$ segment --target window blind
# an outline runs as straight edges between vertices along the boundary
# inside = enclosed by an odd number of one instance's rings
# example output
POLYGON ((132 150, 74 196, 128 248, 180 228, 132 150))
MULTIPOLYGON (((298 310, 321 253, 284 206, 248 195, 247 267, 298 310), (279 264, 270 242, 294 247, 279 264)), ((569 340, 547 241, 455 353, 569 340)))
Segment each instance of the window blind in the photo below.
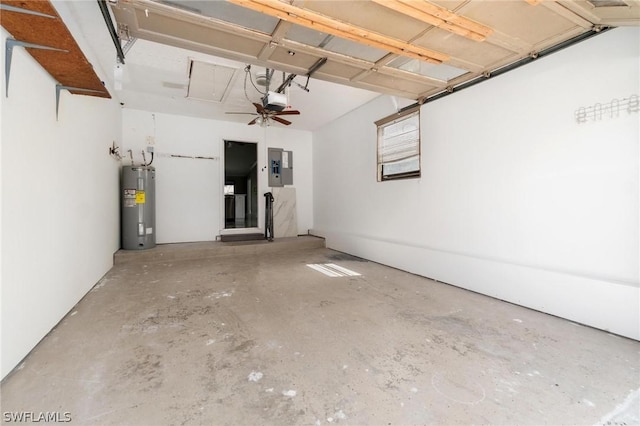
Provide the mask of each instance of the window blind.
POLYGON ((419 176, 420 172, 420 120, 419 109, 415 109, 399 117, 391 116, 377 122, 378 128, 378 153, 379 179, 382 180, 403 177, 410 177, 419 176))

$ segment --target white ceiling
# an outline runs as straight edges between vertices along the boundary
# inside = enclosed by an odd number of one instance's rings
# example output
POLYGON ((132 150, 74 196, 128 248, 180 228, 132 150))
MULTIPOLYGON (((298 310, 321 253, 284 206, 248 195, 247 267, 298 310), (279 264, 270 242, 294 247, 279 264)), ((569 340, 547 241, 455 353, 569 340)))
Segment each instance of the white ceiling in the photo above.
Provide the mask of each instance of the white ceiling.
MULTIPOLYGON (((73 17, 74 25, 67 24, 73 32, 73 25, 83 34, 84 40, 97 58, 99 64, 93 64, 101 78, 105 79, 113 97, 123 103, 126 108, 220 120, 248 123, 254 117, 249 115, 229 115, 225 112, 256 112, 245 95, 244 85, 245 75, 244 69, 247 64, 202 53, 140 39, 135 42, 125 56, 125 64, 122 68, 122 90, 113 90, 116 62, 116 52, 96 1, 86 1, 57 1, 53 2, 63 18, 67 15, 73 17), (192 59, 208 63, 223 65, 237 69, 228 94, 221 103, 187 99, 187 90, 189 82, 189 64, 192 59)), ((314 130, 377 97, 379 93, 311 78, 308 86, 309 92, 304 91, 294 84, 289 89, 289 106, 300 111, 302 115, 285 117, 293 123, 288 128, 303 130, 314 130)), ((260 102, 260 95, 249 82, 246 89, 251 102, 260 102)), ((282 80, 282 72, 276 72, 273 77, 276 87, 282 80)), ((295 81, 303 85, 307 82, 305 76, 298 76, 295 81)), ((252 66, 252 73, 265 71, 263 67, 252 66)), ((401 104, 407 104, 409 100, 399 100, 401 104)), ((282 126, 276 122, 272 126, 282 126)))

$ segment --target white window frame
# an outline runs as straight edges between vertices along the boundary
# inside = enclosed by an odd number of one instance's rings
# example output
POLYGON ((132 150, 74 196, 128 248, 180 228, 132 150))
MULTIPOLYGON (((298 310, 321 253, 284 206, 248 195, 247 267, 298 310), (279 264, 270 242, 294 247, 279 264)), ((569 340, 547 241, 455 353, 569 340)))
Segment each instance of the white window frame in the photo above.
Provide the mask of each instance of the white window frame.
POLYGON ((420 105, 416 106, 384 118, 375 122, 377 129, 377 178, 379 182, 392 180, 412 178, 419 178, 421 174, 421 152, 420 105), (402 127, 402 123, 414 128, 406 131, 402 127))

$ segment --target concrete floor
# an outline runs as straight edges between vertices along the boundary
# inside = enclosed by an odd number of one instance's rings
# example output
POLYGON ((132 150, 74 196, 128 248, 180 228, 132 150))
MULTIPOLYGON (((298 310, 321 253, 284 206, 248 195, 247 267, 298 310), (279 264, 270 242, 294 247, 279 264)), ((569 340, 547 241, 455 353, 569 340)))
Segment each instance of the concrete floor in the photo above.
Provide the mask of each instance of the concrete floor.
POLYGON ((2 383, 3 422, 7 412, 68 412, 74 425, 169 425, 192 424, 235 425, 315 425, 338 424, 389 425, 454 424, 640 424, 640 343, 320 247, 316 244, 233 245, 207 254, 207 244, 163 246, 153 251, 120 254, 118 263, 2 383), (329 277, 305 265, 310 263, 334 263, 362 274, 354 277, 329 277))

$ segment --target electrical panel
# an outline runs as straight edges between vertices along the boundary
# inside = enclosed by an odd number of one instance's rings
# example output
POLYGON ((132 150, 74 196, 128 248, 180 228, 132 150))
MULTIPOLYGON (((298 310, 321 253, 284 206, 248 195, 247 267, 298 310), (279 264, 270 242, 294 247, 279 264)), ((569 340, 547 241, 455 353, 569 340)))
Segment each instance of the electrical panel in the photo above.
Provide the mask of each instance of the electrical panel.
POLYGON ((279 148, 268 148, 268 179, 269 187, 282 187, 286 185, 293 185, 293 158, 292 151, 285 151, 279 148))

